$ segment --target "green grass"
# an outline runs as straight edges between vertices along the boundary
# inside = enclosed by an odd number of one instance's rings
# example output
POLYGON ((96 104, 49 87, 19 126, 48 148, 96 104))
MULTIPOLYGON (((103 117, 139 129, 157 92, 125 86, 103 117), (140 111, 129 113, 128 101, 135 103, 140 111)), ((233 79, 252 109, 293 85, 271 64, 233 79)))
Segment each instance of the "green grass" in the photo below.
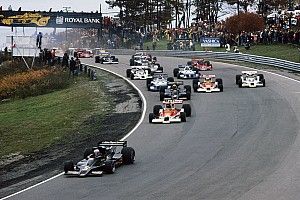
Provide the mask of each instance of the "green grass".
POLYGON ((93 114, 102 116, 106 115, 110 108, 109 99, 101 91, 104 87, 97 81, 89 81, 85 78, 77 78, 77 83, 73 84, 70 88, 34 97, 27 98, 23 100, 17 100, 0 104, 0 143, 1 145, 0 158, 11 153, 18 153, 25 154, 35 152, 40 150, 62 140, 69 135, 74 133, 79 134, 82 129, 80 126, 87 118, 93 114))
MULTIPOLYGON (((299 51, 297 46, 289 44, 277 44, 265 45, 259 44, 261 45, 257 45, 251 46, 251 50, 245 50, 244 46, 240 46, 239 49, 241 53, 257 55, 276 58, 287 60, 295 62, 300 62, 300 51, 299 51)), ((198 44, 196 44, 196 48, 195 46, 196 51, 203 51, 207 50, 217 52, 225 52, 225 48, 204 48, 202 47, 198 44)), ((168 41, 164 40, 159 40, 161 41, 157 42, 157 46, 156 50, 166 50, 168 41)), ((152 48, 152 42, 148 42, 144 43, 144 45, 145 50, 148 45, 151 50, 152 48)))

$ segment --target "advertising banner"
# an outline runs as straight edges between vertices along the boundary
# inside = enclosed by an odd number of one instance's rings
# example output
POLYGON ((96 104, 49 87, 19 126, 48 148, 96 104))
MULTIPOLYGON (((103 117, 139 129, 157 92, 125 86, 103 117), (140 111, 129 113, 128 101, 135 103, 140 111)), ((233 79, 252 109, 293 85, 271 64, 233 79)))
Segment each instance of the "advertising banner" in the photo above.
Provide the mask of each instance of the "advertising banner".
POLYGON ((100 29, 102 25, 102 17, 100 13, 88 13, 80 12, 82 13, 70 12, 45 12, 23 11, 0 11, 0 26, 25 27, 42 27, 65 28, 91 28, 100 29))
POLYGON ((221 46, 220 39, 221 38, 213 37, 202 37, 200 41, 201 43, 201 47, 219 47, 221 46))

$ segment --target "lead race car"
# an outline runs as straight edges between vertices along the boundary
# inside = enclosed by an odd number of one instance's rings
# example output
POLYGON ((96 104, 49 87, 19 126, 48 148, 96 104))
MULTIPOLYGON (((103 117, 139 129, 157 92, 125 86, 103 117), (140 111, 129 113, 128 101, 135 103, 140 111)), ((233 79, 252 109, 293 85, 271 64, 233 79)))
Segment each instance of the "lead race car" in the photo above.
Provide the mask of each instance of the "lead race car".
POLYGON ((186 122, 186 117, 190 117, 191 115, 191 106, 188 104, 183 104, 183 100, 168 100, 163 102, 163 106, 159 105, 155 105, 153 109, 153 113, 149 113, 149 123, 161 123, 166 124, 180 122, 186 122), (176 105, 182 105, 182 108, 177 108, 176 105))
POLYGON ((147 89, 150 91, 160 91, 161 86, 162 87, 166 87, 168 86, 168 82, 174 82, 174 78, 172 77, 168 77, 168 74, 164 73, 154 73, 152 78, 147 78, 146 83, 147 89))
POLYGON ((257 74, 257 71, 242 71, 242 74, 240 75, 236 75, 236 83, 240 88, 243 87, 252 87, 250 88, 259 87, 265 87, 265 79, 263 74, 257 74))
POLYGON ((222 79, 218 78, 217 79, 215 75, 201 75, 201 76, 198 80, 194 79, 193 82, 193 86, 194 92, 204 92, 208 93, 215 92, 223 92, 223 83, 222 79))
POLYGON ((150 69, 148 67, 138 66, 132 66, 132 68, 131 69, 127 69, 126 72, 126 76, 132 80, 144 80, 152 78, 152 74, 150 69))
POLYGON ((75 164, 71 161, 67 161, 64 165, 64 169, 65 175, 84 177, 90 175, 101 175, 105 172, 111 174, 115 172, 115 168, 123 164, 133 164, 135 160, 135 150, 131 147, 127 147, 127 141, 120 141, 116 142, 106 141, 104 142, 99 142, 97 146, 90 149, 86 149, 84 153, 84 159, 75 164))
POLYGON ((191 62, 190 60, 187 64, 192 66, 196 69, 200 70, 201 71, 211 71, 213 69, 212 64, 208 61, 207 60, 194 58, 194 60, 193 58, 191 62))
POLYGON ((173 73, 174 77, 177 77, 179 79, 192 79, 199 78, 200 76, 199 70, 194 68, 193 67, 188 65, 184 66, 179 64, 177 68, 174 68, 173 73))

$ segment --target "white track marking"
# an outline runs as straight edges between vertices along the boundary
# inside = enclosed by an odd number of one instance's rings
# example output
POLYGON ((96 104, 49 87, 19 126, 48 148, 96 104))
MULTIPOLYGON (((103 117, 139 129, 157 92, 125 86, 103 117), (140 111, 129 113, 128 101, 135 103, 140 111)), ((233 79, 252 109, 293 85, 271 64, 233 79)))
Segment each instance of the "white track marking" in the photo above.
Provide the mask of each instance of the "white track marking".
MULTIPOLYGON (((124 77, 114 72, 101 67, 88 64, 87 64, 88 66, 102 70, 106 71, 119 77, 128 82, 134 89, 138 91, 139 94, 142 99, 143 103, 143 110, 142 115, 139 121, 134 128, 121 139, 121 141, 122 141, 129 137, 140 125, 143 121, 146 113, 147 103, 145 96, 143 94, 140 89, 136 86, 131 81, 124 77)), ((8 196, 1 198, 0 200, 4 200, 19 194, 36 187, 40 185, 50 181, 64 174, 64 172, 61 173, 43 181, 34 185, 24 189, 18 192, 12 194, 8 196)))
POLYGON ((0 199, 0 200, 4 200, 19 194, 31 189, 47 182, 52 180, 53 179, 54 179, 64 174, 64 172, 61 173, 50 178, 34 185, 20 191, 12 194, 3 198, 0 199))

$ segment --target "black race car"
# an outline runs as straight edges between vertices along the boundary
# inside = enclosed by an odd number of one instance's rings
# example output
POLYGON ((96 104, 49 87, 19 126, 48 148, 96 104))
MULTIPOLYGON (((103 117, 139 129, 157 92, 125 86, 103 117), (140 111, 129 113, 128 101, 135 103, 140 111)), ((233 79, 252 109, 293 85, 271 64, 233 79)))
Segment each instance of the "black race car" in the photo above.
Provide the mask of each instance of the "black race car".
POLYGON ((102 57, 99 56, 95 56, 95 63, 108 64, 118 64, 119 62, 118 58, 114 57, 116 56, 108 55, 106 55, 102 57))
POLYGON ((117 142, 99 142, 97 146, 89 149, 86 149, 84 153, 83 159, 76 164, 71 161, 65 162, 64 167, 65 175, 71 175, 83 177, 90 175, 102 175, 103 172, 111 174, 115 172, 115 168, 123 164, 133 164, 135 160, 135 150, 131 147, 127 147, 127 141, 119 141, 117 142))
POLYGON ((190 100, 191 98, 191 86, 189 85, 184 85, 183 87, 183 81, 179 81, 175 82, 168 82, 168 83, 167 87, 162 86, 161 88, 160 86, 160 101, 169 100, 167 99, 176 100, 190 100))

